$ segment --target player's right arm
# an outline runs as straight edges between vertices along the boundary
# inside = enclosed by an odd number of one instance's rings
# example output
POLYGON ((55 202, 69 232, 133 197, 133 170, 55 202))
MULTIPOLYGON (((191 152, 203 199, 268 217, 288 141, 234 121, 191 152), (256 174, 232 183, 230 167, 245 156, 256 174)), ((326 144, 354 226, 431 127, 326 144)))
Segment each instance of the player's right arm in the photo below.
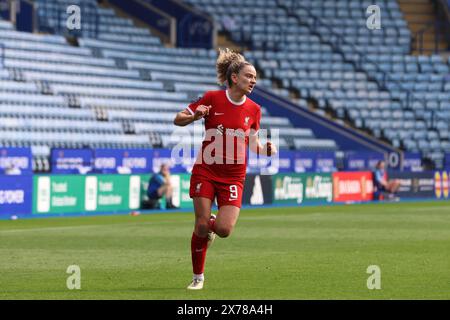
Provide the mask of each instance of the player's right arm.
POLYGON ((184 110, 178 113, 177 114, 174 120, 174 124, 178 126, 185 126, 195 121, 200 119, 209 114, 209 109, 210 111, 211 106, 199 105, 196 109, 193 115, 188 110, 184 110))
POLYGON ((211 97, 211 92, 206 92, 202 97, 193 102, 184 110, 178 113, 177 114, 174 120, 174 124, 178 126, 184 126, 188 125, 193 122, 202 118, 208 116, 212 104, 211 97))

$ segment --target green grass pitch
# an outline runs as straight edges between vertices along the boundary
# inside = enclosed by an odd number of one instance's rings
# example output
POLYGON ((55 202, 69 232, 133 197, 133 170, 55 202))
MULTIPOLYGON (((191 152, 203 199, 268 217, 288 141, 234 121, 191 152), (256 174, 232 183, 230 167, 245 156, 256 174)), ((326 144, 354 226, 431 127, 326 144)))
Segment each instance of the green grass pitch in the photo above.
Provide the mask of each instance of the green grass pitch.
POLYGON ((123 215, 0 221, 0 299, 322 299, 450 299, 450 202, 407 203, 279 208, 259 208, 242 210, 237 226, 231 238, 217 239, 207 254, 205 290, 191 292, 185 289, 191 278, 190 241, 193 224, 193 213, 143 214, 139 216, 123 215), (68 265, 78 265, 81 269, 81 290, 69 290, 66 286, 68 265), (372 275, 366 272, 369 265, 378 265, 381 272, 381 289, 368 290, 366 280, 372 275))

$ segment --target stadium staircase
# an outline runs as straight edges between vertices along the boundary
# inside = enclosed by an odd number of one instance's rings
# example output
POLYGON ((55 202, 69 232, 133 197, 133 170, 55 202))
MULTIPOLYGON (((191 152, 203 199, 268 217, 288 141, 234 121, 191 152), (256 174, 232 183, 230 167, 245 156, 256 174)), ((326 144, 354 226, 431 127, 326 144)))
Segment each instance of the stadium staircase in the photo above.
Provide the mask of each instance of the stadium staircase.
POLYGON ((429 55, 435 52, 444 52, 449 50, 449 45, 443 36, 442 27, 435 28, 434 24, 439 20, 434 3, 430 0, 399 0, 399 5, 413 37, 413 47, 412 54, 417 55, 424 54, 429 55))

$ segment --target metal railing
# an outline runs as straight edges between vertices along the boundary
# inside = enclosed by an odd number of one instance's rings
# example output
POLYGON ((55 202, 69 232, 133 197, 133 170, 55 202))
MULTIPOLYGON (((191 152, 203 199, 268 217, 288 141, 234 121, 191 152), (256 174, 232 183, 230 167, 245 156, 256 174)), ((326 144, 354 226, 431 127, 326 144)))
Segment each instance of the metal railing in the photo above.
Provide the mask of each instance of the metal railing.
MULTIPOLYGON (((195 16, 195 15, 203 17, 206 20, 210 22, 210 25, 213 30, 212 39, 212 48, 215 48, 217 45, 217 31, 214 20, 207 12, 200 9, 192 5, 187 4, 182 1, 178 0, 172 0, 172 1, 191 13, 187 15, 190 15, 195 16)), ((182 23, 183 25, 187 22, 180 22, 180 26, 182 23)))
MULTIPOLYGON (((184 47, 201 47, 210 40, 211 36, 211 32, 213 33, 212 37, 214 38, 215 28, 213 23, 210 19, 206 19, 203 21, 198 20, 198 15, 193 13, 186 13, 181 19, 179 23, 177 33, 179 37, 177 45, 184 47)), ((211 41, 214 43, 214 39, 211 41)))
POLYGON ((435 36, 434 39, 434 47, 432 51, 433 53, 437 54, 441 52, 449 51, 450 47, 448 47, 448 36, 441 30, 447 27, 448 23, 444 21, 435 21, 425 24, 423 28, 416 32, 412 38, 412 49, 419 51, 420 55, 427 51, 424 48, 424 36, 427 31, 433 30, 435 36), (441 50, 439 49, 439 45, 441 40, 445 40, 448 48, 441 50))
POLYGON ((2 43, 0 43, 0 67, 3 68, 4 68, 5 64, 4 65, 5 53, 5 45, 2 43))
POLYGON ((217 40, 216 29, 213 19, 203 11, 198 10, 191 6, 189 6, 182 2, 175 0, 158 1, 148 0, 141 0, 154 6, 168 15, 176 19, 177 25, 177 41, 176 45, 179 47, 189 47, 210 49, 214 48, 217 40))
POLYGON ((446 39, 448 44, 450 44, 450 0, 435 0, 435 5, 437 13, 439 19, 442 19, 445 23, 446 25, 445 30, 447 30, 446 35, 445 33, 446 39))

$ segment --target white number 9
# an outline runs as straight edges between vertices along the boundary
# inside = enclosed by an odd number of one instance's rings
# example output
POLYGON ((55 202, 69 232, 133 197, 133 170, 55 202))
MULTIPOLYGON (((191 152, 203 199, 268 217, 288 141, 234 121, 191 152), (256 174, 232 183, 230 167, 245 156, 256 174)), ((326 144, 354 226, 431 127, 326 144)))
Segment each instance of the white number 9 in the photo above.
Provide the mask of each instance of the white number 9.
POLYGON ((237 199, 238 197, 238 190, 236 185, 230 185, 230 199, 237 199))

